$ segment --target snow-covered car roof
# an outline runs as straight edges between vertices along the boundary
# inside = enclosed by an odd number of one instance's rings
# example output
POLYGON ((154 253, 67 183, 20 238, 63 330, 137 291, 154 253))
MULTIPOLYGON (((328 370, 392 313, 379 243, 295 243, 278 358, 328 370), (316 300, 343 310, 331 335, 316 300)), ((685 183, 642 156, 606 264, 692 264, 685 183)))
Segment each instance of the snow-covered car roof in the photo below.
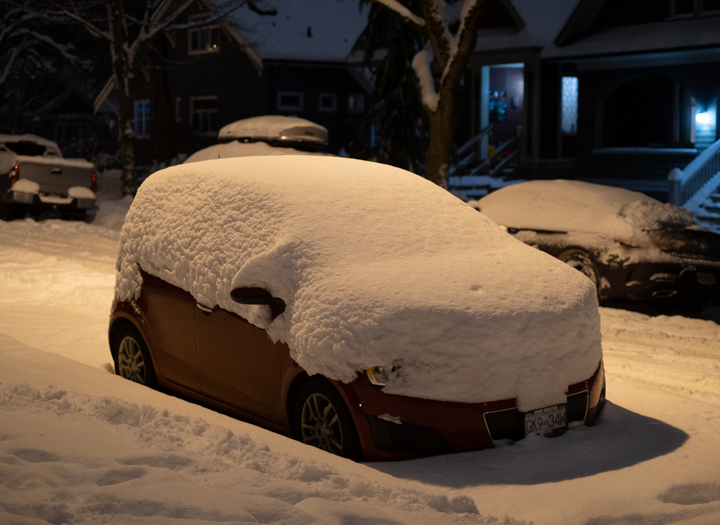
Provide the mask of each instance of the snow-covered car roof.
POLYGON ((501 225, 512 228, 554 231, 566 231, 573 230, 602 233, 620 238, 629 237, 639 230, 659 228, 667 224, 689 226, 693 224, 692 214, 686 209, 660 202, 642 193, 614 187, 570 180, 551 180, 547 181, 530 181, 505 187, 489 194, 478 201, 480 211, 501 225))
POLYGON ((308 120, 297 117, 274 115, 265 115, 236 121, 221 128, 218 134, 218 140, 223 141, 234 140, 273 141, 293 143, 302 143, 315 146, 326 147, 328 142, 328 132, 326 128, 308 120))
POLYGON ((272 155, 330 155, 323 152, 328 142, 328 133, 326 128, 308 120, 296 117, 265 115, 236 121, 221 128, 217 138, 222 142, 197 151, 187 158, 183 163, 189 163, 223 158, 272 155))
POLYGON ((365 367, 402 365, 391 377, 385 392, 439 400, 471 402, 516 398, 521 410, 565 402, 566 386, 584 380, 595 372, 602 357, 596 291, 584 276, 561 262, 512 238, 506 231, 443 189, 409 172, 377 163, 335 157, 279 156, 224 159, 175 166, 152 174, 139 189, 121 233, 115 301, 137 299, 142 285, 139 267, 191 293, 198 302, 238 313, 289 346, 293 358, 307 371, 349 383, 365 367), (272 322, 267 312, 231 301, 230 292, 237 287, 263 287, 287 303, 286 311, 272 322))

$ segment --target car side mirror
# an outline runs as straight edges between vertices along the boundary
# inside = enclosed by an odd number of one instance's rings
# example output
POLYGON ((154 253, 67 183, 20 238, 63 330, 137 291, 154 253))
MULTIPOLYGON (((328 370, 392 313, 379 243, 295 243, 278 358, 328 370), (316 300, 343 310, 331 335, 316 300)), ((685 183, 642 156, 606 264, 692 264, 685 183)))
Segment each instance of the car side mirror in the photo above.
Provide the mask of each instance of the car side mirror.
POLYGON ((286 308, 286 304, 283 299, 271 295, 269 291, 258 287, 245 287, 232 290, 230 295, 232 300, 238 304, 253 305, 268 305, 271 309, 271 320, 273 320, 284 312, 286 308))

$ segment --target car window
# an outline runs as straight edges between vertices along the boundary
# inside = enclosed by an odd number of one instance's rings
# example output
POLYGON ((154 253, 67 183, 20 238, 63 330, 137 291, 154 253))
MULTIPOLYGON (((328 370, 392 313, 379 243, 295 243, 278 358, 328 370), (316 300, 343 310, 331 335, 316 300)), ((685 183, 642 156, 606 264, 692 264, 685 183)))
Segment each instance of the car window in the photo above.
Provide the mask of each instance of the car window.
POLYGON ((46 153, 46 147, 31 141, 17 141, 15 142, 9 142, 5 143, 5 147, 9 150, 19 155, 30 156, 40 156, 46 153))

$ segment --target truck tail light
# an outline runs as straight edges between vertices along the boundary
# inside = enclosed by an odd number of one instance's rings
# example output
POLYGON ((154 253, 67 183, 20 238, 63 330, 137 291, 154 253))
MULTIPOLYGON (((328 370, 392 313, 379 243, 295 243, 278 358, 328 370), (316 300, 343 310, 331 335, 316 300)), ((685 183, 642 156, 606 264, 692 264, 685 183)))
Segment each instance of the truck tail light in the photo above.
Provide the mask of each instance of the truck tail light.
POLYGON ((20 166, 19 164, 15 164, 10 173, 10 181, 11 185, 15 184, 19 179, 20 175, 20 166))
POLYGON ((97 175, 95 171, 93 171, 91 177, 91 182, 90 189, 94 192, 96 192, 97 188, 97 175))

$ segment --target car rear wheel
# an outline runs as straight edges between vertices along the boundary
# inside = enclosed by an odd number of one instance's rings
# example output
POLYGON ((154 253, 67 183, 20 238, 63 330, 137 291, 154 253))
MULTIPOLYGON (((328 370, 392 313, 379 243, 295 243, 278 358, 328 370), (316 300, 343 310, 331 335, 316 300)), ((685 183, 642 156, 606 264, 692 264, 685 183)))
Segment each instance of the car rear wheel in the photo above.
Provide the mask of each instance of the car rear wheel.
POLYGON ((588 254, 582 250, 576 249, 571 249, 559 254, 558 259, 579 271, 590 279, 597 289, 599 284, 599 278, 596 266, 588 254))
POLYGON ((146 345, 142 337, 134 327, 130 326, 126 326, 121 328, 115 340, 115 348, 113 348, 113 354, 115 358, 115 370, 116 374, 137 383, 153 387, 157 384, 154 368, 146 345))
POLYGON ((303 385, 298 394, 295 409, 295 435, 302 442, 340 456, 356 460, 360 460, 360 448, 356 430, 349 412, 343 400, 333 386, 324 379, 313 378, 303 385))

